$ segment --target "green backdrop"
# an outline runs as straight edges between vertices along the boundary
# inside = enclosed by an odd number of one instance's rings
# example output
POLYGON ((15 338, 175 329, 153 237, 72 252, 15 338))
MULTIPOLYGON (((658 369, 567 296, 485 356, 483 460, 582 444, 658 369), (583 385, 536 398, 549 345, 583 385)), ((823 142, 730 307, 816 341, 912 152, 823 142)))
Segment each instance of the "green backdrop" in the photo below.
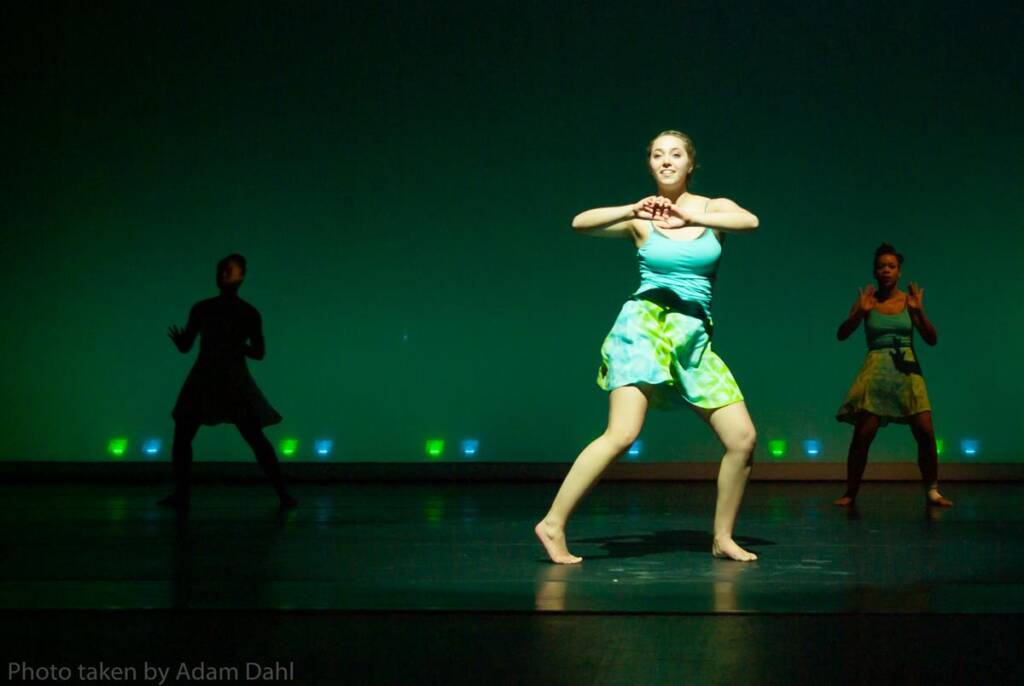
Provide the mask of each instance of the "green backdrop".
MULTIPOLYGON (((732 368, 748 400, 765 459, 843 460, 850 430, 833 416, 865 353, 862 332, 840 345, 834 331, 870 274, 873 248, 885 239, 905 253, 904 282, 919 281, 941 340, 936 348, 919 347, 946 461, 1018 461, 1022 256, 1022 10, 997 10, 999 3, 588 3, 490 2, 470 8, 411 2, 92 5, 71 2, 4 10, 5 187, 3 209, 3 460, 167 459, 172 424, 168 414, 194 355, 180 356, 163 334, 170 323, 183 324, 191 303, 214 294, 214 263, 230 251, 245 253, 251 268, 242 295, 263 313, 269 354, 251 370, 286 422, 268 431, 273 440, 298 439, 295 460, 419 461, 428 438, 446 440, 442 460, 567 461, 605 425, 607 399, 595 384, 600 342, 638 279, 631 244, 574 236, 568 222, 582 208, 635 201, 653 190, 644 165, 644 145, 661 128, 682 128, 696 140, 699 166, 693 191, 732 198, 761 217, 757 233, 727 238, 715 296, 716 349, 732 368), (479 440, 475 456, 460 455, 460 440, 479 440), (144 439, 163 438, 158 454, 145 455, 144 439), (314 440, 332 439, 330 455, 317 456, 314 440), (114 437, 128 439, 120 456, 107 450, 114 437), (787 441, 783 455, 769 455, 771 440, 787 441), (818 456, 804 453, 807 438, 821 442, 818 456), (973 456, 961 450, 965 438, 979 442, 973 456)), ((716 460, 720 452, 712 435, 692 414, 651 414, 638 460, 716 460)), ((198 459, 251 459, 231 427, 204 428, 196 442, 198 459)), ((879 434, 873 460, 914 460, 910 431, 895 426, 879 434)))

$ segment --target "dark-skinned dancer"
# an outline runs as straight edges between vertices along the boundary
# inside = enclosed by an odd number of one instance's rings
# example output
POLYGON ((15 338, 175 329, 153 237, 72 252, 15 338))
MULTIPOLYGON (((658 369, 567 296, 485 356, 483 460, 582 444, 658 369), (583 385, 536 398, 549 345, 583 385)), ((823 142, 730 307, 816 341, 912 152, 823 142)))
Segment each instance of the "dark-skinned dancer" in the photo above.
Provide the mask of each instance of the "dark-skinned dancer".
POLYGON ((861 290, 845 321, 838 328, 837 337, 841 341, 849 337, 864 320, 868 352, 864 362, 837 414, 837 420, 854 424, 854 432, 849 449, 846 492, 833 503, 843 507, 853 506, 858 494, 870 447, 879 428, 892 423, 908 424, 917 443, 918 461, 925 492, 926 503, 931 506, 949 507, 954 504, 940 493, 938 485, 937 449, 930 404, 924 379, 913 343, 915 329, 927 344, 933 346, 937 343, 938 333, 923 310, 923 289, 911 282, 908 293, 898 289, 904 257, 890 244, 883 243, 875 250, 873 270, 878 287, 870 285, 861 290))

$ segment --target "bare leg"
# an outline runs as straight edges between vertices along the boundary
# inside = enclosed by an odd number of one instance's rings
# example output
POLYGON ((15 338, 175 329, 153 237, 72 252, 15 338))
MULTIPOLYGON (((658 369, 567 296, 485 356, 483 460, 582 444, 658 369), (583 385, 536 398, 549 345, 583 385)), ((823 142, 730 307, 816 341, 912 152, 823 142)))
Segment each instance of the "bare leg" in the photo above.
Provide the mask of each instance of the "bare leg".
POLYGON ((164 507, 181 508, 185 507, 189 504, 190 494, 190 471, 193 458, 192 443, 200 427, 199 422, 187 421, 176 421, 172 447, 172 467, 175 484, 175 489, 172 494, 160 500, 157 504, 164 507))
POLYGON ((846 507, 853 505, 859 490, 866 464, 870 447, 877 433, 880 424, 878 416, 865 412, 859 416, 849 447, 847 469, 847 482, 846 491, 843 496, 834 501, 835 505, 846 507))
POLYGON ((938 476, 937 452, 932 419, 932 415, 930 411, 920 413, 911 417, 910 426, 918 447, 918 462, 926 492, 927 504, 942 507, 951 507, 953 502, 942 496, 938 487, 938 476))
POLYGON ((249 445, 253 451, 255 457, 269 478, 278 495, 281 506, 285 508, 291 508, 297 506, 297 502, 286 490, 274 448, 264 433, 262 427, 255 421, 235 424, 243 438, 249 445))
POLYGON ((596 482, 605 469, 635 441, 642 428, 648 404, 647 398, 637 386, 625 386, 612 390, 609 397, 609 421, 605 432, 593 441, 580 453, 563 482, 547 514, 535 527, 535 532, 553 563, 572 564, 580 562, 582 558, 572 555, 567 548, 565 533, 566 523, 580 501, 587 492, 596 482))
POLYGON ((726 451, 721 463, 717 484, 718 491, 714 523, 714 534, 712 554, 716 557, 746 562, 756 560, 756 555, 741 548, 733 539, 733 531, 747 481, 751 472, 753 453, 756 441, 756 431, 744 402, 740 402, 709 411, 695 408, 716 433, 726 451))

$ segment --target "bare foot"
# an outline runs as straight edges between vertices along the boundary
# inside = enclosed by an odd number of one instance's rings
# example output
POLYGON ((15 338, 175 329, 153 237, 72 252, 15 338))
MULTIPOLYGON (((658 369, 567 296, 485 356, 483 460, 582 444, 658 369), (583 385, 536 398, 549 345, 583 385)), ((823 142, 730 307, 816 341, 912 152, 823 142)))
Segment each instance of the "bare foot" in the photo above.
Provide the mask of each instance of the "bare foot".
POLYGON ((927 504, 931 506, 947 508, 953 506, 953 501, 950 500, 941 495, 937 489, 933 489, 928 491, 926 498, 927 504))
POLYGON ((854 505, 854 498, 846 495, 845 495, 833 501, 834 505, 842 507, 850 507, 854 505))
POLYGON ((758 559, 756 555, 743 549, 731 538, 720 538, 716 537, 713 542, 712 551, 713 557, 721 559, 729 559, 742 562, 746 562, 753 561, 758 559))
POLYGON ((564 531, 548 525, 542 521, 536 525, 534 530, 552 562, 559 564, 575 564, 581 562, 582 558, 571 554, 568 550, 564 531))

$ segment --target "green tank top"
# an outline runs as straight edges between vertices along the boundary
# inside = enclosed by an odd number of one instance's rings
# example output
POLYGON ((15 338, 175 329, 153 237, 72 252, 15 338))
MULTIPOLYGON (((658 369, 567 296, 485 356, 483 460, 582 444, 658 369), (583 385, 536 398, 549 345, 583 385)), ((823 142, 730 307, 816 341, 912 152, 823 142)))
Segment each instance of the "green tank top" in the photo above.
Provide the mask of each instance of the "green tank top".
POLYGON ((894 314, 888 314, 880 313, 873 309, 868 314, 865 320, 865 328, 868 350, 875 350, 905 347, 913 347, 913 326, 908 311, 905 306, 901 312, 894 314))
MULTIPOLYGON (((703 312, 705 321, 710 321, 712 297, 718 263, 722 254, 722 247, 712 228, 706 228, 700 236, 691 240, 674 240, 659 231, 652 220, 649 224, 649 235, 637 252, 641 284, 634 296, 639 296, 647 292, 665 290, 669 291, 681 301, 696 304, 703 312)), ((708 210, 711 200, 707 199, 704 212, 708 210)))

